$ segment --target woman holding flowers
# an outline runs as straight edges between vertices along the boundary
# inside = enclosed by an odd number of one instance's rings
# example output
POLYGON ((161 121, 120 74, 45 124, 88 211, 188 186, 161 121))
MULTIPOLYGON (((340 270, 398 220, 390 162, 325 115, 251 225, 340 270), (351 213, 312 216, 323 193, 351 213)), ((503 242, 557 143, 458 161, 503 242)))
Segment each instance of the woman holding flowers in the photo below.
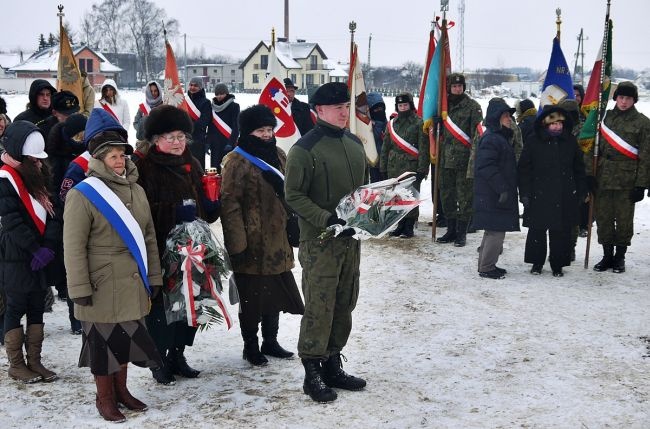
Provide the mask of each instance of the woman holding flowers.
MULTIPOLYGON (((163 105, 152 109, 145 124, 145 138, 152 143, 152 147, 143 158, 139 159, 136 164, 140 174, 138 182, 144 189, 151 209, 159 252, 161 258, 164 252, 168 234, 176 225, 200 218, 210 223, 218 219, 220 205, 218 201, 210 201, 204 196, 201 179, 203 172, 200 164, 192 155, 189 149, 192 122, 189 116, 182 110, 170 105, 163 105)), ((184 355, 185 346, 192 346, 197 329, 191 326, 184 320, 168 324, 166 319, 163 296, 161 293, 152 303, 151 313, 146 318, 147 326, 154 340, 163 361, 163 365, 152 371, 154 379, 161 384, 171 384, 175 382, 174 374, 189 378, 196 378, 200 372, 189 366, 184 355)))
POLYGON ((276 125, 276 119, 270 109, 262 105, 255 105, 241 112, 239 119, 240 135, 237 148, 224 159, 222 174, 222 223, 226 248, 230 256, 240 298, 241 310, 239 317, 244 345, 243 358, 255 366, 268 364, 265 355, 283 358, 294 356, 278 344, 277 337, 280 311, 296 314, 303 314, 304 306, 291 270, 294 266, 293 250, 287 239, 287 208, 284 198, 284 172, 287 156, 276 144, 273 130, 276 125), (261 321, 263 342, 260 350, 257 333, 261 321))

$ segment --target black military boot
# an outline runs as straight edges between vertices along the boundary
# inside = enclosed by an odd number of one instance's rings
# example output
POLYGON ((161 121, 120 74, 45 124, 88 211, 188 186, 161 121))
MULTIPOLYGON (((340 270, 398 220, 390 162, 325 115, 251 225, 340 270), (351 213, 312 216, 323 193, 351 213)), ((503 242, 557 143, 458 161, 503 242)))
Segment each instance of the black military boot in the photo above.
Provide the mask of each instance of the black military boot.
POLYGON ((450 243, 455 241, 456 237, 456 226, 457 222, 455 218, 453 219, 447 219, 447 232, 442 236, 436 239, 436 243, 450 243))
POLYGON ((267 358, 260 352, 257 334, 257 328, 253 333, 252 329, 251 331, 245 330, 242 327, 242 336, 244 341, 243 358, 253 365, 256 366, 262 366, 267 364, 268 362, 267 358))
POLYGON ((279 314, 277 313, 272 315, 263 315, 261 325, 263 340, 261 347, 261 354, 285 359, 290 358, 295 354, 280 346, 277 340, 277 335, 279 328, 279 314))
POLYGON ((404 219, 401 219, 398 223, 397 227, 393 230, 394 231, 389 232, 389 236, 394 237, 398 237, 401 235, 404 228, 404 219))
POLYGON ((414 235, 414 227, 415 219, 409 218, 407 219, 403 219, 404 223, 403 228, 400 235, 401 238, 412 238, 414 235))
POLYGON ((165 385, 175 385, 176 380, 170 369, 166 350, 161 350, 160 353, 162 362, 162 366, 156 368, 152 368, 151 370, 153 378, 155 379, 157 383, 165 385))
POLYGON ((350 375, 343 371, 342 367, 341 354, 337 353, 330 356, 323 364, 323 380, 328 387, 334 387, 354 391, 363 389, 366 385, 366 381, 360 378, 350 375))
POLYGON ((169 367, 171 372, 176 375, 180 375, 186 378, 196 378, 200 374, 199 370, 194 369, 188 365, 187 361, 184 355, 185 346, 181 346, 172 348, 169 352, 168 359, 169 367))
POLYGON ((614 257, 613 258, 614 249, 614 245, 608 244, 603 244, 602 247, 603 247, 604 255, 602 259, 593 267, 594 271, 601 272, 606 271, 613 267, 614 257))
POLYGON ((336 392, 325 384, 322 377, 322 369, 320 360, 316 359, 302 359, 302 363, 305 369, 305 377, 303 387, 304 393, 310 396, 313 401, 320 402, 330 402, 336 400, 337 396, 336 392))
POLYGON ((456 237, 454 241, 454 247, 464 247, 466 244, 466 236, 468 223, 465 221, 458 220, 456 227, 456 237))
POLYGON ((612 267, 614 273, 621 273, 625 272, 625 257, 627 246, 616 246, 616 253, 613 259, 612 267))

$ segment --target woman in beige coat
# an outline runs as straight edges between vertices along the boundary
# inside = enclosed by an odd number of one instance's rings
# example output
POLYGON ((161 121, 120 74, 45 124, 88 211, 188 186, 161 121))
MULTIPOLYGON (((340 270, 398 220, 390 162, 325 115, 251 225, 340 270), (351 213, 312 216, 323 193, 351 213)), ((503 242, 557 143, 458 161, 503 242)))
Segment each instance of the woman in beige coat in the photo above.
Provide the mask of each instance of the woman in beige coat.
POLYGON ((287 213, 285 208, 282 172, 286 163, 286 154, 277 147, 273 132, 276 121, 274 115, 265 105, 255 105, 241 112, 239 122, 241 133, 236 150, 226 156, 222 171, 222 222, 225 244, 230 256, 241 303, 239 317, 244 345, 243 358, 257 366, 267 364, 266 355, 287 359, 293 355, 278 344, 277 337, 280 311, 296 314, 304 314, 304 306, 291 270, 294 265, 293 250, 288 241, 286 229, 287 213), (263 342, 260 350, 257 333, 261 321, 263 342))
POLYGON ((158 292, 162 283, 155 233, 150 210, 144 190, 137 184, 138 174, 136 167, 124 154, 133 152, 122 133, 104 130, 92 138, 87 147, 92 156, 87 174, 89 178, 72 189, 67 195, 64 213, 64 254, 68 280, 69 295, 75 303, 75 317, 81 321, 83 332, 79 367, 89 366, 95 378, 97 389, 96 405, 100 414, 108 421, 124 421, 126 417, 116 408, 119 402, 131 410, 144 411, 148 407, 129 393, 126 384, 128 362, 152 368, 161 365, 160 357, 144 323, 144 316, 149 312, 151 296, 158 292), (135 258, 115 228, 116 224, 109 221, 106 209, 101 209, 87 189, 90 184, 102 195, 119 199, 110 204, 113 208, 122 203, 124 212, 118 217, 140 228, 143 238, 143 266, 148 267, 145 274, 140 270, 135 258), (148 280, 148 287, 143 279, 144 274, 148 280))

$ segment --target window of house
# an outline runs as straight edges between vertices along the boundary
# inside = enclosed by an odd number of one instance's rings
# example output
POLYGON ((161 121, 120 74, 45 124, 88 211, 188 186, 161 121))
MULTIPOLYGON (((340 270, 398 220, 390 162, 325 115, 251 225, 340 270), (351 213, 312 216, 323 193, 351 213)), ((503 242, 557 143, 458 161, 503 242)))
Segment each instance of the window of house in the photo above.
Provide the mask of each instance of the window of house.
POLYGON ((235 75, 235 72, 237 72, 233 69, 232 68, 230 72, 231 75, 235 75))
POLYGON ((266 70, 268 66, 268 55, 261 55, 260 58, 260 68, 266 70))
POLYGON ((321 85, 325 83, 325 76, 321 74, 320 77, 320 83, 321 85))
POLYGON ((309 74, 305 76, 306 80, 306 85, 309 86, 313 86, 314 84, 314 76, 310 74, 309 74))
POLYGON ((197 74, 197 69, 193 69, 193 74, 197 75, 195 74, 197 74))
POLYGON ((318 57, 315 55, 311 55, 310 58, 310 63, 312 67, 311 69, 314 70, 316 70, 318 65, 318 57))
POLYGON ((259 78, 258 74, 253 74, 252 77, 252 82, 255 84, 259 83, 259 78))
POLYGON ((86 59, 86 66, 85 71, 88 73, 93 73, 93 60, 91 59, 86 59))
POLYGON ((297 80, 297 75, 294 73, 291 74, 291 79, 294 84, 294 85, 299 86, 297 80))

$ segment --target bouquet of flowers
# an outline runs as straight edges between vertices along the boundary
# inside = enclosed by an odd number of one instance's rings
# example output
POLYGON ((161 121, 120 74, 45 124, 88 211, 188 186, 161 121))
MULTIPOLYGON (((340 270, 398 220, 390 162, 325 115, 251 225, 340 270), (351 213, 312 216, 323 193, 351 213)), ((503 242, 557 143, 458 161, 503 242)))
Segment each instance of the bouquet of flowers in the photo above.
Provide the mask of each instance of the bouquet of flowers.
POLYGON ((179 224, 169 233, 163 258, 164 300, 167 324, 187 319, 188 326, 198 327, 200 331, 209 328, 212 324, 226 322, 228 329, 232 327, 232 319, 226 307, 223 297, 224 285, 228 285, 228 278, 232 271, 225 249, 216 238, 205 221, 198 219, 196 221, 179 224))
POLYGON ((347 222, 345 226, 337 225, 329 226, 321 236, 322 239, 338 235, 343 229, 353 227, 356 232, 355 237, 360 239, 375 238, 381 238, 387 233, 404 217, 414 208, 420 204, 419 193, 413 185, 415 178, 415 173, 408 172, 397 178, 393 178, 363 186, 342 198, 336 209, 337 216, 347 222))

